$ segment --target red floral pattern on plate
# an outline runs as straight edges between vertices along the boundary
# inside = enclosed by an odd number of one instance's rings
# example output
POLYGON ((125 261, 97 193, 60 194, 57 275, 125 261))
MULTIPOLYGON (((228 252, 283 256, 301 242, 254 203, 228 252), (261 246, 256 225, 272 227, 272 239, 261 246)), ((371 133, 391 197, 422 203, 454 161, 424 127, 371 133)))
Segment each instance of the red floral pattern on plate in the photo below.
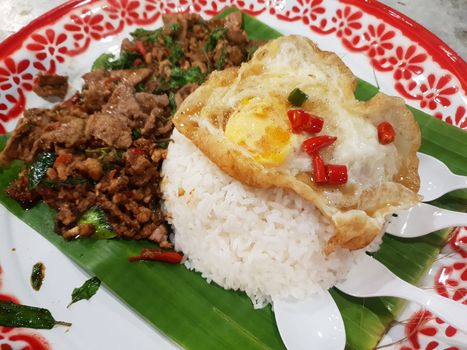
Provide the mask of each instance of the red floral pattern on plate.
MULTIPOLYGON (((444 253, 449 259, 440 264, 434 276, 433 287, 437 294, 467 305, 467 227, 459 227, 453 231, 447 247, 444 253)), ((429 350, 462 350, 458 347, 448 345, 450 339, 455 339, 457 344, 467 342, 467 337, 439 318, 434 316, 427 310, 421 309, 411 315, 406 323, 404 331, 406 338, 404 342, 399 346, 399 350, 416 350, 420 349, 429 350)), ((443 258, 439 261, 444 261, 443 258)))
MULTIPOLYGON (((0 327, 0 350, 52 350, 45 338, 38 334, 22 328, 0 327)), ((0 300, 7 301, 15 303, 19 303, 19 300, 15 297, 1 292, 2 286, 2 275, 3 271, 0 265, 0 300)))

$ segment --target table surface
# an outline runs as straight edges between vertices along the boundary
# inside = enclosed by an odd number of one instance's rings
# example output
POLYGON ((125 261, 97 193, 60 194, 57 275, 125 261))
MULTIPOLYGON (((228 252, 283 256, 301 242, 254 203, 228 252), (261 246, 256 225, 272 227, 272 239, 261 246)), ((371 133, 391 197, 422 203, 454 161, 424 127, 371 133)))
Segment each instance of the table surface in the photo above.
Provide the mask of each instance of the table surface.
MULTIPOLYGON (((382 2, 407 15, 424 26, 438 36, 444 41, 462 57, 467 61, 467 0, 379 0, 382 2)), ((12 33, 17 31, 32 20, 42 13, 66 1, 62 0, 0 0, 0 41, 12 33)))

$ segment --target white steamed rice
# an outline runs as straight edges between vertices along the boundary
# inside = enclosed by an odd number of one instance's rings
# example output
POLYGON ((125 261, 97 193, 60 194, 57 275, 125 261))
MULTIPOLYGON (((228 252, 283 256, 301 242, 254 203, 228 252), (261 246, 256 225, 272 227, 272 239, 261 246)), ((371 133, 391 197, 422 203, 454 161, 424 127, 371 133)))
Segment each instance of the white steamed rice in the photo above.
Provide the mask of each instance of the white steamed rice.
POLYGON ((224 173, 180 133, 175 130, 168 151, 168 157, 163 164, 164 179, 162 185, 167 213, 175 232, 175 248, 186 255, 186 267, 200 272, 208 282, 213 281, 227 289, 242 290, 251 298, 255 307, 260 308, 276 297, 294 297, 300 299, 327 289, 344 276, 351 265, 364 251, 339 250, 327 258, 322 253, 323 247, 332 234, 332 227, 311 203, 307 202, 294 193, 281 189, 255 189, 242 184, 224 173))

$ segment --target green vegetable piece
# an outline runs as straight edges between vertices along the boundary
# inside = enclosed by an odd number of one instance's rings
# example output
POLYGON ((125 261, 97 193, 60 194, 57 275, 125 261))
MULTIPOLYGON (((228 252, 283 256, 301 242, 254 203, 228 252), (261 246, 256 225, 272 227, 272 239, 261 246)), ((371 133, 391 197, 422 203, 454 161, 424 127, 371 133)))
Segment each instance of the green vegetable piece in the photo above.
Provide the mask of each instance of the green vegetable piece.
POLYGON ((176 67, 173 68, 171 74, 171 79, 169 82, 169 88, 176 90, 183 86, 187 84, 194 83, 200 84, 204 81, 205 77, 201 70, 199 66, 195 66, 186 70, 176 67))
POLYGON ((166 138, 158 139, 156 142, 157 147, 163 149, 167 149, 169 145, 170 142, 174 142, 173 141, 170 137, 168 138, 166 138))
POLYGON ((30 279, 31 281, 31 285, 34 290, 39 291, 42 285, 44 277, 45 277, 45 267, 43 263, 42 262, 38 262, 33 266, 31 275, 30 279))
POLYGON ((94 296, 98 289, 99 289, 101 282, 97 277, 94 277, 89 279, 80 287, 74 289, 72 293, 72 299, 70 303, 67 307, 78 301, 86 299, 87 300, 88 300, 93 296, 94 296))
POLYGON ((60 321, 56 321, 51 314, 49 310, 43 308, 39 308, 31 306, 17 304, 10 302, 0 300, 0 326, 7 327, 21 327, 37 329, 50 329, 57 325, 71 326, 71 323, 60 321))
POLYGON ((170 105, 172 112, 172 116, 175 112, 177 107, 175 96, 176 95, 172 92, 170 92, 168 96, 169 101, 169 105, 170 105))
POLYGON ((141 131, 139 129, 135 128, 134 127, 131 131, 131 134, 132 140, 136 140, 140 138, 141 136, 141 131))
POLYGON ((92 236, 92 238, 97 239, 108 239, 116 237, 116 233, 113 228, 109 223, 106 216, 105 212, 99 207, 92 207, 84 213, 80 220, 78 221, 78 225, 85 224, 90 224, 94 226, 96 232, 92 236))
POLYGON ((223 48, 219 57, 216 61, 215 64, 215 69, 218 70, 222 70, 225 64, 225 60, 227 55, 225 48, 223 48))
POLYGON ((116 70, 129 69, 133 68, 133 63, 135 59, 140 57, 142 55, 137 52, 128 52, 124 51, 126 52, 121 52, 119 57, 115 59, 113 54, 105 53, 99 56, 94 62, 92 66, 92 70, 99 69, 97 68, 102 68, 110 70, 116 70))
POLYGON ((48 168, 52 166, 56 158, 56 154, 49 152, 41 152, 32 163, 29 168, 28 177, 28 190, 31 190, 37 187, 47 173, 48 168))
POLYGON ((130 34, 133 38, 138 39, 144 40, 152 43, 157 39, 162 32, 162 30, 161 29, 153 30, 148 30, 141 28, 137 28, 135 31, 130 33, 130 34))
POLYGON ((145 84, 143 83, 138 83, 135 87, 136 92, 145 92, 145 84))
POLYGON ((96 59, 92 65, 91 70, 93 71, 97 69, 102 68, 107 69, 108 66, 110 61, 114 58, 114 55, 109 53, 103 53, 96 59))
POLYGON ((301 106, 309 97, 308 95, 298 88, 296 88, 289 94, 288 99, 288 101, 293 105, 297 107, 301 106))
POLYGON ((248 55, 247 59, 250 60, 251 58, 258 48, 258 46, 254 45, 252 46, 247 48, 246 50, 248 55))
POLYGON ((179 23, 173 23, 168 26, 168 28, 169 30, 174 33, 178 32, 181 28, 181 24, 179 23))
POLYGON ((223 38, 227 31, 227 28, 221 27, 213 30, 209 36, 207 41, 205 45, 205 52, 209 52, 215 49, 219 40, 219 39, 223 38))
POLYGON ((182 48, 177 44, 173 44, 175 45, 171 45, 170 49, 171 51, 170 55, 166 58, 173 64, 171 65, 177 65, 182 58, 184 57, 184 53, 182 48))

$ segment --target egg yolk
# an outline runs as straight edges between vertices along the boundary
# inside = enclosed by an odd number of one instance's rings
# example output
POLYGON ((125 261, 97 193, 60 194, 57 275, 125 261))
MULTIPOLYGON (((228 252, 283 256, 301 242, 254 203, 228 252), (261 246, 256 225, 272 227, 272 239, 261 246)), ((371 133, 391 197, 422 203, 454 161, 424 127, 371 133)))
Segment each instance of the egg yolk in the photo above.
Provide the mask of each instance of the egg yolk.
POLYGON ((265 166, 276 166, 282 164, 292 150, 290 124, 287 117, 287 109, 285 104, 273 99, 264 99, 254 98, 252 99, 243 99, 235 111, 230 117, 225 129, 225 134, 226 138, 247 150, 255 160, 265 166))

